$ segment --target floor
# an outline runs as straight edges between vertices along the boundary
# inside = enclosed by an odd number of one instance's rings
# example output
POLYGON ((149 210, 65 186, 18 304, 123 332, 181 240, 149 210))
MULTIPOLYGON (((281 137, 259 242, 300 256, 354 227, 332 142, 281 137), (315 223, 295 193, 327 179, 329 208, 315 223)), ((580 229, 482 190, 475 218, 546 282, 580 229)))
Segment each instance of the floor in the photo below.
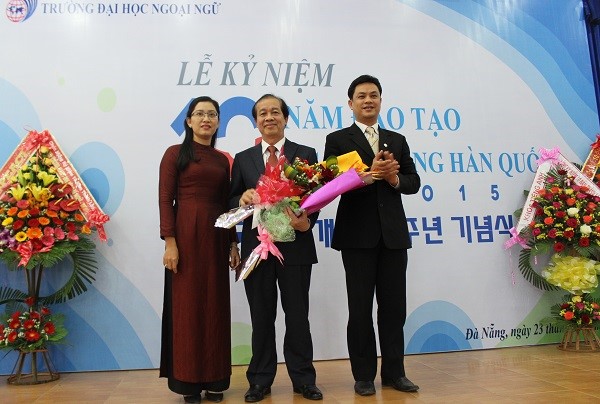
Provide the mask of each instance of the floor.
MULTIPOLYGON (((597 380, 600 369, 600 354, 593 352, 568 352, 557 349, 557 345, 538 346, 433 354, 411 355, 406 358, 407 376, 420 387, 419 393, 402 393, 388 387, 382 388, 379 380, 375 381, 377 393, 370 397, 360 397, 353 392, 353 383, 348 360, 316 361, 317 384, 324 394, 323 403, 563 403, 571 404, 600 402, 600 387, 597 380)), ((14 386, 0 380, 0 402, 6 404, 61 403, 183 403, 183 398, 169 391, 165 380, 158 378, 158 370, 147 370, 73 373, 63 373, 58 380, 44 384, 14 386)), ((272 387, 272 394, 260 403, 309 403, 301 396, 293 393, 284 365, 279 365, 277 377, 272 387)), ((234 366, 230 389, 225 392, 223 403, 244 403, 243 396, 247 388, 244 366, 234 366)))

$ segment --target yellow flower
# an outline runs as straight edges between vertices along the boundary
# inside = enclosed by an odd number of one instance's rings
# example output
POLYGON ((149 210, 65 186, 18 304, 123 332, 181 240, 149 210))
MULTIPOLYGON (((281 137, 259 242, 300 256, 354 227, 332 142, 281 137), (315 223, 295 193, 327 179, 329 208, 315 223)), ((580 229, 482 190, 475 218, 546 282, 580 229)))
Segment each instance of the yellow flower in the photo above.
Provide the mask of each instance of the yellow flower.
POLYGON ((598 272, 600 269, 600 264, 596 261, 582 257, 563 256, 559 254, 554 254, 548 267, 542 272, 542 276, 550 283, 561 288, 566 290, 575 295, 586 293, 590 293, 595 290, 598 285, 598 272))
POLYGON ((55 175, 52 175, 45 171, 42 171, 37 174, 37 178, 43 181, 43 185, 46 187, 53 183, 57 178, 55 175))
POLYGON ((18 242, 22 242, 26 240, 27 238, 27 237, 26 233, 21 231, 22 232, 18 232, 15 236, 15 238, 18 242))
POLYGON ((14 219, 12 217, 9 217, 5 218, 2 222, 2 226, 4 226, 4 227, 9 225, 13 223, 14 219))
POLYGON ((22 185, 17 185, 15 186, 10 188, 9 193, 10 193, 12 197, 14 197, 17 201, 23 199, 24 195, 26 191, 26 188, 22 187, 20 186, 22 185))
POLYGON ((48 153, 49 150, 47 146, 45 146, 41 145, 39 151, 40 149, 40 152, 44 154, 48 153))
POLYGON ((573 301, 571 302, 578 303, 582 301, 582 297, 580 295, 577 295, 573 296, 571 300, 573 301))
POLYGON ((38 185, 32 184, 28 186, 34 198, 38 201, 43 201, 48 200, 50 196, 50 192, 49 189, 38 185))

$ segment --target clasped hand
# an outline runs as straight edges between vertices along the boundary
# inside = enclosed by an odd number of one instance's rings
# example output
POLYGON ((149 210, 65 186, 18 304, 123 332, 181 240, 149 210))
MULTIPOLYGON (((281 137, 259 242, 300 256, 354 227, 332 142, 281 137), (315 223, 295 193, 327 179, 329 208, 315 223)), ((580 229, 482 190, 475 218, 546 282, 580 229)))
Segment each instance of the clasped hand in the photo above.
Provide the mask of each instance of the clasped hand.
POLYGON ((374 180, 385 180, 390 183, 396 183, 396 176, 398 175, 400 166, 398 162, 394 157, 392 152, 386 151, 379 151, 375 156, 372 163, 371 168, 369 172, 374 180))

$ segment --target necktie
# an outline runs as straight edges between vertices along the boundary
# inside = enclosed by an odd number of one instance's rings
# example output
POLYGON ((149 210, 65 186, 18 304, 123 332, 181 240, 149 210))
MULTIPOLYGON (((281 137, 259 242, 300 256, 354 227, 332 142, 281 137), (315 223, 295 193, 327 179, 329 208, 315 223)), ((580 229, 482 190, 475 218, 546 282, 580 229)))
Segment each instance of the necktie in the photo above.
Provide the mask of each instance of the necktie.
POLYGON ((276 155, 277 148, 275 146, 271 145, 266 149, 269 151, 269 155, 267 159, 267 163, 272 166, 276 166, 278 161, 278 159, 276 155))
POLYGON ((365 131, 367 139, 372 149, 376 155, 379 150, 379 143, 378 145, 379 138, 373 127, 369 126, 370 127, 367 127, 365 131))

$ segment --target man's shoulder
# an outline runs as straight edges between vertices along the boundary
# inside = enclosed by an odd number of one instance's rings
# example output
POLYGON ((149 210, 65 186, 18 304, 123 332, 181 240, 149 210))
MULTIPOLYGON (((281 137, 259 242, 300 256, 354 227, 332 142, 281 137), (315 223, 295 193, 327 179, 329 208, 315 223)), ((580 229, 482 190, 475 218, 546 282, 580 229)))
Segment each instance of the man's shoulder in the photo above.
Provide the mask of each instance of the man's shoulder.
POLYGON ((259 144, 252 146, 244 150, 240 151, 235 154, 235 158, 242 157, 242 158, 254 152, 255 150, 260 148, 260 142, 259 144))
POLYGON ((340 136, 348 133, 353 131, 354 130, 358 129, 358 127, 356 124, 352 124, 352 125, 337 130, 332 132, 330 132, 328 136, 340 136))
POLYGON ((291 140, 286 138, 286 143, 284 146, 284 150, 287 146, 288 148, 293 147, 297 150, 301 152, 305 152, 316 151, 313 147, 295 142, 291 140))

